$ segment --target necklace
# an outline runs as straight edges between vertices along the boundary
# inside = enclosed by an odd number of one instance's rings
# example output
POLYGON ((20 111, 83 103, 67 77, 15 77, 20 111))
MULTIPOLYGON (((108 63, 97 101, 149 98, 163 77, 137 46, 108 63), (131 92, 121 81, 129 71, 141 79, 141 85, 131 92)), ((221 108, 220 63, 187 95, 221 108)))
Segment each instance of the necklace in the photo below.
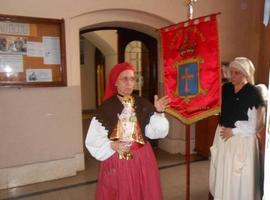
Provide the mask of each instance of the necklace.
POLYGON ((122 97, 123 97, 125 96, 118 93, 117 96, 122 97))

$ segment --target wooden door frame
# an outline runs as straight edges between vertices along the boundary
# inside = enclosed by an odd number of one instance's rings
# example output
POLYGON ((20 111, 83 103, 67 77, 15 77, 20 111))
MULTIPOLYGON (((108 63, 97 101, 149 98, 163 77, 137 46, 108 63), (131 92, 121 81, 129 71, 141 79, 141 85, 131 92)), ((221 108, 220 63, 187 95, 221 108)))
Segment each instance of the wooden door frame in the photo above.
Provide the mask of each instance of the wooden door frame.
POLYGON ((154 95, 157 94, 158 90, 158 80, 157 49, 157 40, 154 38, 144 33, 129 29, 125 28, 113 27, 103 27, 101 28, 96 28, 86 29, 82 31, 80 31, 80 34, 83 34, 89 32, 101 30, 117 30, 118 35, 117 39, 118 53, 118 59, 117 59, 119 63, 125 61, 125 48, 128 43, 135 40, 139 40, 139 41, 143 42, 149 51, 149 82, 152 84, 149 84, 149 93, 147 97, 145 97, 153 103, 154 101, 154 95))
POLYGON ((147 97, 146 98, 150 100, 152 103, 154 100, 154 95, 157 94, 157 76, 158 78, 157 69, 157 40, 154 38, 143 33, 134 30, 121 28, 117 28, 118 38, 118 62, 124 62, 125 60, 125 49, 126 47, 130 42, 135 40, 143 42, 149 51, 149 82, 152 84, 149 84, 149 93, 147 97))
MULTIPOLYGON (((100 86, 104 88, 100 88, 104 90, 103 95, 105 94, 105 89, 106 85, 105 78, 105 60, 104 56, 101 51, 97 48, 95 48, 95 84, 96 100, 96 107, 100 106, 99 105, 99 98, 98 96, 99 92, 100 92, 98 87, 99 87, 98 79, 97 75, 98 77, 97 71, 98 73, 98 67, 100 64, 103 68, 103 70, 102 79, 103 85, 100 86)), ((102 103, 102 100, 101 101, 102 103)))

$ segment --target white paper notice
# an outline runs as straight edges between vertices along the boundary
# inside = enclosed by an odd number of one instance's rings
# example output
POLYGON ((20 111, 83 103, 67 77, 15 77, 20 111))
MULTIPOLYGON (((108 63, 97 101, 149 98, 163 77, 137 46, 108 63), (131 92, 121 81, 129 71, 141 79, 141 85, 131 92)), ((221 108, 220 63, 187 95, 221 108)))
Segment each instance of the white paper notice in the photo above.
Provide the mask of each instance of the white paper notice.
POLYGON ((28 40, 27 45, 27 56, 32 57, 43 57, 43 43, 39 42, 29 42, 28 40))
POLYGON ((0 55, 0 72, 12 73, 23 72, 23 56, 21 55, 0 55))
POLYGON ((26 23, 20 23, 4 22, 0 22, 0 34, 17 35, 23 35, 27 36, 30 35, 30 25, 26 23))
POLYGON ((51 82, 52 80, 52 70, 50 69, 26 69, 26 76, 27 82, 51 82))
POLYGON ((44 64, 60 64, 60 42, 59 37, 43 37, 44 53, 43 55, 44 59, 44 64))

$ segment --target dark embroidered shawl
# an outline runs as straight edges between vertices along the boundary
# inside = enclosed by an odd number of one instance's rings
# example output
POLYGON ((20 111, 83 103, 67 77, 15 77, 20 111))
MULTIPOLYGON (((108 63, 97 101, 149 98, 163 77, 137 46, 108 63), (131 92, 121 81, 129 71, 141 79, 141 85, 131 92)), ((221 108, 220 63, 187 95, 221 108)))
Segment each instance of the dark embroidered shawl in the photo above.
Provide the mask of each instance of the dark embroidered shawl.
MULTIPOLYGON (((118 117, 117 114, 121 114, 121 111, 124 109, 123 105, 116 95, 115 95, 110 98, 104 102, 102 104, 98 109, 94 111, 93 115, 109 132, 108 136, 109 138, 112 131, 116 126, 118 121, 118 117)), ((145 140, 146 140, 145 135, 145 127, 149 122, 150 118, 156 110, 154 106, 147 100, 141 97, 134 95, 133 96, 135 99, 135 111, 144 139, 145 140)))

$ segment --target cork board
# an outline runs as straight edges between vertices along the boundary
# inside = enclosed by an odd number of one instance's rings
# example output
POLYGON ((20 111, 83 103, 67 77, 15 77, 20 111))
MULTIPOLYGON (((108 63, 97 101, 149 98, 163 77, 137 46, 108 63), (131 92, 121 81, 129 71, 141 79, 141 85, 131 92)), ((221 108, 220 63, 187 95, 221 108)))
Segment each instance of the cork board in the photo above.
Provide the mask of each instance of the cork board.
POLYGON ((64 20, 60 19, 53 19, 39 18, 5 15, 0 15, 0 86, 23 87, 37 87, 60 86, 66 86, 66 60, 65 49, 64 20))

